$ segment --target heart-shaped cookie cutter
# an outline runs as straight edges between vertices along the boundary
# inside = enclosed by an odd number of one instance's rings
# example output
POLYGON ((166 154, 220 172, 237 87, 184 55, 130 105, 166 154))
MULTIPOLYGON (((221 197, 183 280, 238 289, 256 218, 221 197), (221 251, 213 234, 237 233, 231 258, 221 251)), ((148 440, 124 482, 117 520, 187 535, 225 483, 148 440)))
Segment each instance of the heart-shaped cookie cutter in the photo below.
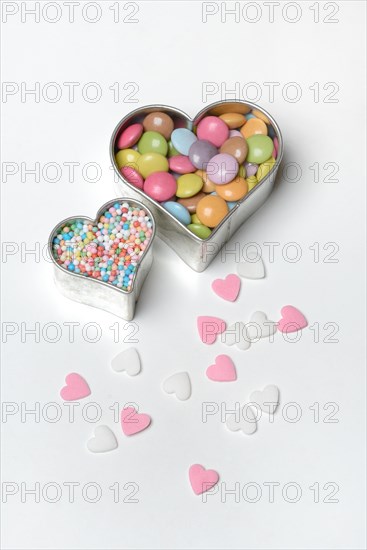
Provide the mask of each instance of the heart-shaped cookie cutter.
POLYGON ((118 178, 116 182, 118 193, 139 200, 152 211, 156 220, 158 236, 164 241, 193 269, 198 272, 204 271, 219 252, 221 248, 231 237, 240 226, 266 201, 274 186, 276 174, 283 156, 283 139, 278 125, 272 116, 262 108, 255 104, 239 100, 224 100, 211 104, 200 111, 193 120, 184 112, 173 107, 162 105, 152 105, 139 108, 126 115, 117 125, 112 135, 110 143, 110 155, 111 161, 118 178), (253 109, 260 111, 269 119, 279 143, 277 159, 269 173, 236 205, 213 231, 207 239, 200 239, 181 223, 159 203, 131 184, 122 175, 115 160, 117 136, 128 126, 137 122, 141 122, 147 114, 156 111, 164 112, 174 118, 184 120, 186 128, 193 129, 205 115, 220 115, 228 112, 247 114, 253 109))
POLYGON ((153 214, 147 206, 136 200, 126 197, 109 200, 98 211, 94 220, 84 215, 69 217, 57 224, 50 234, 48 245, 48 251, 54 265, 54 276, 56 285, 63 295, 72 300, 105 310, 126 320, 131 320, 134 316, 136 303, 139 297, 142 286, 152 264, 153 258, 152 244, 155 236, 156 226, 153 214), (62 227, 72 223, 85 221, 95 224, 103 213, 117 202, 125 202, 134 207, 145 210, 152 221, 152 234, 142 257, 136 268, 133 284, 130 291, 123 290, 107 282, 91 278, 81 274, 68 271, 56 262, 53 250, 53 240, 59 234, 62 227))

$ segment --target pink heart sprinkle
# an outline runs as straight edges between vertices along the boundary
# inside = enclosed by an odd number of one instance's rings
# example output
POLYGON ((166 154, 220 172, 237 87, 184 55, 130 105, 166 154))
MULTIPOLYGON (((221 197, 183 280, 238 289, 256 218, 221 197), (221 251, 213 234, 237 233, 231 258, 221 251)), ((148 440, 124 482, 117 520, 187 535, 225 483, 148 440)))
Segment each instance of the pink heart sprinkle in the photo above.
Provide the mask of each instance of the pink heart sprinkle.
POLYGON ((63 387, 60 392, 60 395, 64 401, 72 401, 82 399, 90 395, 91 393, 89 386, 83 377, 76 373, 70 373, 65 377, 66 386, 63 387))
POLYGON ((295 332, 304 328, 308 326, 308 322, 304 316, 299 310, 292 306, 288 305, 289 306, 284 306, 281 310, 282 319, 277 322, 278 330, 283 333, 290 333, 295 332))
POLYGON ((212 282, 212 288, 215 293, 220 297, 228 301, 232 302, 236 300, 238 296, 240 289, 241 285, 241 281, 239 277, 234 274, 228 274, 225 279, 217 279, 212 282))
POLYGON ((209 345, 214 343, 216 339, 217 335, 223 333, 226 329, 226 323, 221 319, 216 317, 206 316, 199 316, 197 319, 197 325, 199 333, 200 338, 202 342, 209 345))
POLYGON ((215 360, 215 364, 211 365, 207 368, 206 374, 209 379, 214 381, 223 382, 227 382, 236 380, 237 376, 236 369, 230 357, 226 355, 218 355, 215 360))
POLYGON ((217 484, 219 479, 219 475, 216 471, 212 470, 207 470, 199 464, 195 464, 190 467, 189 472, 189 477, 192 488, 194 492, 198 495, 203 493, 207 491, 217 484))
POLYGON ((127 407, 122 410, 121 415, 121 423, 124 434, 128 436, 133 435, 142 431, 146 429, 150 425, 151 421, 151 417, 147 414, 142 413, 138 413, 134 407, 127 407))

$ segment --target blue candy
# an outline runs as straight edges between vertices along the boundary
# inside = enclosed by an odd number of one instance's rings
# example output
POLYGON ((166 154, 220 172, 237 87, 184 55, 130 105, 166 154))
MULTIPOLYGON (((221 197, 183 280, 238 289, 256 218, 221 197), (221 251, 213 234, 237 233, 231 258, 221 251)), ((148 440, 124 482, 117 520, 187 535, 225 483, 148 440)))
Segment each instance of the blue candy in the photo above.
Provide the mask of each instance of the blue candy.
POLYGON ((174 147, 178 152, 182 154, 187 156, 189 154, 189 150, 191 146, 197 139, 196 135, 191 131, 185 128, 178 128, 173 131, 171 135, 171 140, 174 147))
POLYGON ((179 221, 185 225, 189 225, 191 222, 191 217, 189 212, 187 208, 181 204, 177 202, 172 201, 169 201, 162 203, 162 206, 169 212, 179 221))

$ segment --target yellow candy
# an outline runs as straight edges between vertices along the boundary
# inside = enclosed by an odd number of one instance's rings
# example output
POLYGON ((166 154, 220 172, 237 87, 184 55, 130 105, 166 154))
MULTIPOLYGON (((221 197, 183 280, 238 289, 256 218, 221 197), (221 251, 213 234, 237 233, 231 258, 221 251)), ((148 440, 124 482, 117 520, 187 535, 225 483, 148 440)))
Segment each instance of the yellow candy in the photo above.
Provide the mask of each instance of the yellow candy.
POLYGON ((181 176, 177 179, 177 189, 176 193, 177 197, 181 198, 185 198, 192 197, 198 193, 202 189, 203 185, 203 181, 201 177, 196 174, 185 174, 181 176))
POLYGON ((241 177, 245 178, 246 176, 246 170, 244 165, 240 165, 238 175, 241 177))
POLYGON ((137 163, 137 169, 140 174, 145 178, 154 172, 160 172, 162 171, 167 172, 169 168, 168 162, 166 157, 158 153, 150 152, 139 156, 137 163))
POLYGON ((261 181, 270 171, 273 167, 275 163, 275 160, 272 156, 270 159, 260 165, 257 172, 256 176, 258 181, 261 181))
POLYGON ((248 191, 252 190, 257 184, 258 182, 256 176, 251 176, 246 179, 248 186, 248 191))
POLYGON ((191 215, 191 223, 194 224, 201 224, 201 223, 198 217, 195 212, 195 214, 191 215))
POLYGON ((139 157, 141 156, 139 152, 132 149, 124 149, 117 152, 115 157, 118 167, 121 168, 127 165, 134 167, 132 168, 136 167, 139 157))

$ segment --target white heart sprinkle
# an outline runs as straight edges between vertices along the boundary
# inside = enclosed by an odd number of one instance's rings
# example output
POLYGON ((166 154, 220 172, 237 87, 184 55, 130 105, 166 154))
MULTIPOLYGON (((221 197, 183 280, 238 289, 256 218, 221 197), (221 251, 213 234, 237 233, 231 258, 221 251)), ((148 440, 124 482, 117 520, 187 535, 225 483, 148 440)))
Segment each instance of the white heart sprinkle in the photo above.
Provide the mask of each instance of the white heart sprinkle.
POLYGON ((265 412, 269 414, 274 414, 278 406, 279 402, 279 390, 277 386, 273 385, 267 385, 263 390, 255 391, 251 394, 250 398, 251 404, 265 412))
POLYGON ((136 349, 131 347, 115 356, 111 361, 111 365, 112 369, 116 372, 125 372, 131 376, 135 376, 140 373, 141 369, 141 363, 139 355, 136 349))
POLYGON ((246 326, 247 330, 247 334, 249 338, 252 342, 272 335, 276 332, 277 328, 277 323, 268 319, 265 313, 258 311, 251 316, 250 322, 246 326))
POLYGON ((257 428, 257 424, 255 415, 253 411, 250 406, 247 404, 242 407, 234 414, 227 417, 226 421, 226 425, 229 430, 233 432, 240 431, 246 435, 250 435, 254 433, 257 428))
POLYGON ((166 379, 163 383, 163 390, 168 394, 175 394, 177 398, 182 401, 189 399, 191 395, 191 383, 189 375, 187 372, 179 372, 172 375, 166 379))
POLYGON ((94 431, 94 437, 88 440, 87 445, 88 450, 94 453, 99 453, 111 451, 117 448, 118 446, 117 440, 114 434, 110 428, 104 425, 96 427, 94 431))
POLYGON ((261 258, 257 259, 259 260, 253 262, 246 260, 242 262, 237 265, 237 271, 240 276, 244 278, 251 279, 260 279, 265 277, 265 269, 264 264, 261 258))
POLYGON ((221 340, 225 345, 231 346, 235 344, 238 349, 245 350, 251 346, 251 342, 247 335, 246 325, 243 322, 239 321, 231 325, 221 336, 221 340))

